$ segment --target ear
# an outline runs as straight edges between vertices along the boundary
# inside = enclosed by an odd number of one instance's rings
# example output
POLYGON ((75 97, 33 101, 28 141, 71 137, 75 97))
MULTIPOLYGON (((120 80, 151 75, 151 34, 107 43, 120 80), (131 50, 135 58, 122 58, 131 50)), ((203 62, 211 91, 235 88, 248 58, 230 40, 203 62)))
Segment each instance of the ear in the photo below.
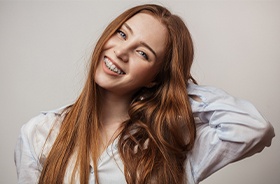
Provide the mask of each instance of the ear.
POLYGON ((157 83, 156 82, 152 82, 148 84, 143 87, 150 88, 151 88, 157 85, 157 83))

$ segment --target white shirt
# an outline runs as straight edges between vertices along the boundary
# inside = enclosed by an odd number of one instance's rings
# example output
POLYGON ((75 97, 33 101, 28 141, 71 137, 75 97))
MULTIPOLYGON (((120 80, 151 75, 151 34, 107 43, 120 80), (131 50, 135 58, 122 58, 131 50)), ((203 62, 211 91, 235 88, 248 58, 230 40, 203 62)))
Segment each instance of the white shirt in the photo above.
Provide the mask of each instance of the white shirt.
MULTIPOLYGON (((196 124, 197 135, 194 147, 188 154, 185 163, 185 168, 188 184, 196 184, 206 178, 210 175, 228 164, 262 151, 265 146, 270 146, 272 138, 274 137, 274 130, 270 123, 265 120, 251 103, 247 101, 235 98, 229 95, 222 90, 211 87, 189 84, 188 89, 189 95, 194 95, 200 97, 201 103, 190 98, 190 101, 196 124)), ((41 113, 22 126, 15 150, 15 161, 17 169, 18 183, 26 183, 30 184, 37 183, 42 169, 42 164, 47 156, 59 132, 59 128, 64 116, 63 111, 64 107, 60 109, 41 113), (46 139, 51 129, 53 129, 48 139, 46 139)), ((101 184, 119 183, 118 184, 126 183, 123 171, 123 165, 118 153, 117 144, 117 139, 103 152, 98 163, 98 172, 101 184)), ((69 183, 74 165, 75 161, 71 159, 66 171, 64 183, 69 183)), ((95 180, 91 163, 90 183, 94 184, 95 180)))

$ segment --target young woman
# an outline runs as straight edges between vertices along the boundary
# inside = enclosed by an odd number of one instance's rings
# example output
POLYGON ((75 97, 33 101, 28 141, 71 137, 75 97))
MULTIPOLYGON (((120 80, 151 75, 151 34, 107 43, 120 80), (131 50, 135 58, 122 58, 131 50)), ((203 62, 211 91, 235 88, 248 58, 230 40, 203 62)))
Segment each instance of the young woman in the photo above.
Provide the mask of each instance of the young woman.
POLYGON ((191 184, 198 183, 219 169, 230 163, 252 155, 262 150, 265 146, 269 146, 274 135, 273 128, 258 112, 249 102, 235 98, 220 90, 215 88, 197 85, 190 73, 193 57, 193 46, 189 31, 181 19, 163 7, 156 5, 141 5, 127 10, 110 23, 101 36, 93 52, 89 74, 83 90, 76 102, 72 105, 53 111, 45 112, 34 118, 22 127, 15 153, 15 158, 19 183, 95 183, 104 184, 119 183, 142 184, 146 183, 175 184, 184 183, 191 184))

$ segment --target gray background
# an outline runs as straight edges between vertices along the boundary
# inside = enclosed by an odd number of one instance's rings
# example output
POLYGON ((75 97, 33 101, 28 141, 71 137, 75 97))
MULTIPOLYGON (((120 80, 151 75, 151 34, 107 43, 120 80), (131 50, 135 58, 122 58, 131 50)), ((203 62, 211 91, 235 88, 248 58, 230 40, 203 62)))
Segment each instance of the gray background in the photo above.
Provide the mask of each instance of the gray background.
MULTIPOLYGON (((0 183, 16 183, 16 173, 13 158, 13 151, 20 127, 32 117, 36 115, 42 110, 48 110, 72 103, 80 92, 83 85, 86 72, 86 66, 92 49, 96 40, 106 25, 117 15, 127 8, 139 3, 140 1, 117 0, 107 1, 0 1, 0 121, 1 125, 0 132, 0 183)), ((236 96, 250 100, 274 126, 276 132, 279 136, 280 102, 280 20, 280 1, 173 1, 152 1, 166 6, 185 20, 193 36, 196 52, 195 60, 192 72, 201 84, 219 87, 236 96)), ((252 157, 226 167, 201 183, 205 184, 280 184, 280 143, 279 138, 275 137, 271 147, 252 157)))

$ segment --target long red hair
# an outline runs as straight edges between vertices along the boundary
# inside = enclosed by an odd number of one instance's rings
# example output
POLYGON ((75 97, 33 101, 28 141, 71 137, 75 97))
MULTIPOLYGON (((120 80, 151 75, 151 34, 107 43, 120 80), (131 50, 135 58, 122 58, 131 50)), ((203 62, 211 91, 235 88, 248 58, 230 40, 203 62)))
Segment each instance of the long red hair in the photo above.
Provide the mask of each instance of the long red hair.
POLYGON ((76 163, 72 175, 72 181, 74 181, 78 169, 80 183, 88 183, 90 171, 89 165, 92 158, 96 183, 99 183, 97 163, 99 157, 100 151, 101 138, 100 134, 102 126, 99 120, 99 115, 102 108, 101 103, 98 101, 100 94, 99 88, 94 79, 96 69, 104 45, 109 38, 120 28, 123 23, 136 14, 140 12, 148 13, 152 15, 165 25, 168 31, 168 40, 166 46, 166 53, 161 70, 157 75, 155 79, 157 85, 151 88, 144 88, 140 90, 135 94, 128 111, 130 119, 122 123, 119 134, 118 147, 119 153, 124 165, 124 173, 127 183, 131 184, 158 183, 177 183, 185 183, 185 171, 184 163, 186 159, 187 153, 193 146, 196 132, 192 112, 188 98, 187 87, 189 80, 195 82, 190 73, 194 53, 192 41, 189 31, 183 21, 177 16, 172 14, 164 7, 157 5, 148 4, 134 7, 126 11, 120 15, 108 25, 98 41, 92 55, 91 64, 85 85, 79 97, 75 103, 67 109, 67 112, 61 126, 60 131, 44 164, 39 181, 39 183, 63 183, 65 172, 70 159, 75 151, 75 157, 76 163))

